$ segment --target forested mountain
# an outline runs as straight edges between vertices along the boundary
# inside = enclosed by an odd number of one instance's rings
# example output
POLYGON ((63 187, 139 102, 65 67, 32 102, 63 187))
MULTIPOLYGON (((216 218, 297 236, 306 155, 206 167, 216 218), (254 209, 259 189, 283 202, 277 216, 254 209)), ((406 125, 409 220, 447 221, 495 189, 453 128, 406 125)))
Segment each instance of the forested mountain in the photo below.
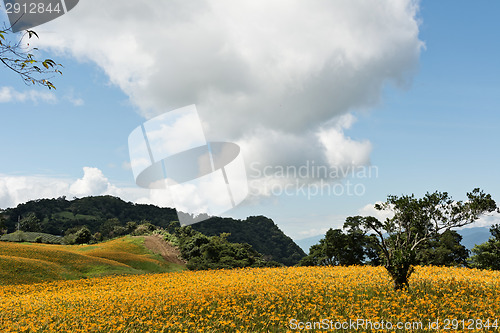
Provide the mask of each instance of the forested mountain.
POLYGON ((166 227, 169 225, 170 221, 177 220, 177 215, 175 209, 167 208, 162 208, 152 205, 134 204, 130 202, 126 202, 118 198, 110 196, 98 196, 94 197, 85 197, 80 199, 68 200, 64 197, 56 199, 41 199, 27 202, 19 205, 15 208, 10 208, 5 211, 4 215, 7 219, 6 224, 9 232, 15 231, 17 221, 26 217, 33 212, 40 221, 40 230, 25 230, 28 231, 40 231, 56 235, 64 235, 65 231, 71 228, 87 225, 92 233, 101 232, 115 224, 117 219, 120 225, 125 225, 130 221, 140 222, 142 220, 147 220, 157 226, 166 227))
POLYGON ((289 237, 285 235, 271 219, 263 216, 253 216, 243 220, 237 220, 230 218, 213 217, 207 220, 192 225, 193 229, 201 232, 206 235, 211 236, 226 232, 230 233, 228 241, 238 243, 249 243, 258 252, 266 255, 271 259, 289 265, 294 265, 305 255, 304 251, 289 237))
MULTIPOLYGON (((16 230, 19 222, 22 230, 30 232, 40 232, 63 236, 67 233, 86 225, 92 234, 96 234, 103 239, 110 238, 126 234, 139 223, 149 222, 154 225, 168 230, 172 221, 178 221, 176 210, 171 208, 161 208, 153 205, 137 204, 126 202, 118 198, 110 196, 98 196, 69 200, 64 197, 54 199, 41 199, 21 204, 14 208, 7 209, 2 213, 4 227, 0 226, 0 233, 4 228, 8 233, 16 230)), ((288 265, 296 264, 305 254, 297 245, 276 226, 272 220, 262 216, 254 216, 242 221, 229 218, 213 217, 205 221, 192 225, 192 228, 209 236, 218 235, 222 233, 230 233, 228 240, 232 242, 248 243, 257 251, 269 259, 288 265)))

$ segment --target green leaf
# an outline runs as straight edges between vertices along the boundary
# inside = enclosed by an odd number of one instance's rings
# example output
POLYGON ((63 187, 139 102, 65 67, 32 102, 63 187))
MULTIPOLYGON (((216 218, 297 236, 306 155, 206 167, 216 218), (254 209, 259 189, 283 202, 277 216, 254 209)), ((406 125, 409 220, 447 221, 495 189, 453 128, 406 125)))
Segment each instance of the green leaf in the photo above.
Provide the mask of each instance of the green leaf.
POLYGON ((39 37, 35 31, 31 30, 27 30, 27 32, 29 36, 29 38, 32 38, 33 35, 37 37, 38 39, 39 37))

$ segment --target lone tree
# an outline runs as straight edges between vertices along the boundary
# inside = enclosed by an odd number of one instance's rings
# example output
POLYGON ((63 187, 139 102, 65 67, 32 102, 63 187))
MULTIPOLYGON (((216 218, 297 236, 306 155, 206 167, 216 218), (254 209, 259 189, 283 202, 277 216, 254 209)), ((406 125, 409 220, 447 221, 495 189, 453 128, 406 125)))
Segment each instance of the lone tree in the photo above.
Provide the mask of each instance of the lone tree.
POLYGON ((464 226, 473 223, 483 214, 497 209, 495 201, 487 194, 476 188, 471 192, 466 194, 468 198, 465 202, 452 200, 447 192, 440 192, 428 193, 422 198, 415 198, 413 194, 399 197, 390 195, 385 203, 375 205, 376 210, 389 210, 395 213, 393 217, 382 222, 373 217, 364 217, 361 223, 365 228, 374 232, 378 237, 377 244, 382 254, 385 267, 393 279, 395 289, 398 290, 408 286, 408 280, 413 271, 417 252, 422 249, 425 243, 447 230, 464 226))
POLYGON ((4 66, 18 74, 23 79, 26 84, 39 85, 44 86, 50 89, 55 89, 54 85, 50 80, 54 74, 62 74, 59 68, 63 66, 50 59, 37 60, 35 54, 38 49, 30 46, 29 40, 33 37, 38 38, 37 32, 31 30, 27 30, 23 33, 19 34, 14 34, 11 28, 4 28, 2 31, 0 28, 0 61, 4 66))

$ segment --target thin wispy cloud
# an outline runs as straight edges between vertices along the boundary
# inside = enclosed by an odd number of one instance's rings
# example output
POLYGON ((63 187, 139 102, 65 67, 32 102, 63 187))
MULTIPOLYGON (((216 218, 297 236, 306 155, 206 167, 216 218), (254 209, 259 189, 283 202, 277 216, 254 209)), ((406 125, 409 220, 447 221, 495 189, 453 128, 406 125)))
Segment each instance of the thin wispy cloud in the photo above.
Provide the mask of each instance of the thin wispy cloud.
POLYGON ((23 102, 21 103, 30 102, 34 104, 45 103, 55 104, 59 101, 56 96, 53 92, 43 91, 32 89, 25 91, 18 91, 11 87, 5 86, 0 88, 0 103, 16 103, 23 102))
POLYGON ((74 106, 76 107, 80 107, 84 105, 85 103, 84 99, 80 97, 78 93, 75 93, 74 89, 70 88, 68 93, 64 96, 64 100, 68 101, 69 102, 74 106))

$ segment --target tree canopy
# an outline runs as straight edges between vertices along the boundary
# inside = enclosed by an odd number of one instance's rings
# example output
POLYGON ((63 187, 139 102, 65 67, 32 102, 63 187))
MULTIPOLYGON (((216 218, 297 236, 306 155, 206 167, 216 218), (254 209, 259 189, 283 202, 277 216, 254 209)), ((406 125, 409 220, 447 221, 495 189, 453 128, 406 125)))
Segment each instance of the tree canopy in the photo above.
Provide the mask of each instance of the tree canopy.
POLYGON ((417 264, 422 265, 449 266, 468 266, 467 259, 469 256, 469 251, 465 246, 461 244, 462 236, 454 230, 447 230, 440 234, 439 234, 425 242, 417 253, 416 256, 416 260, 417 264))

